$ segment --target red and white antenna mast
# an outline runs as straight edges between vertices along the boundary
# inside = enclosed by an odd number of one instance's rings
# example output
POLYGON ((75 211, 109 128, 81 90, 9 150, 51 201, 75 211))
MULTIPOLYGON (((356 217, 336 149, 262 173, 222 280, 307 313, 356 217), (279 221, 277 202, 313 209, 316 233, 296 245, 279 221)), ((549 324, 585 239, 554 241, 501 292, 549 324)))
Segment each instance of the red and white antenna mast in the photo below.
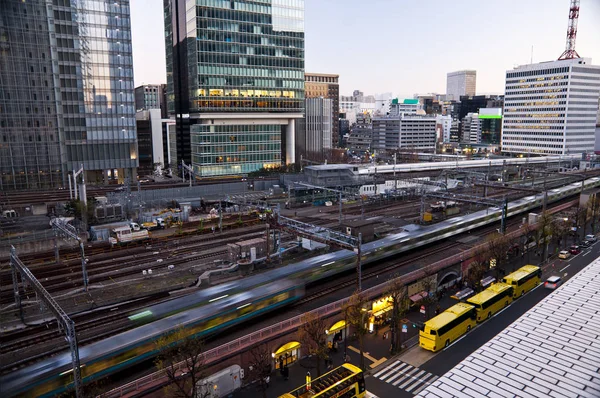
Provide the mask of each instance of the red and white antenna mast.
POLYGON ((577 30, 577 26, 579 14, 580 6, 580 0, 571 0, 570 10, 569 15, 569 21, 567 33, 566 48, 565 50, 559 58, 559 60, 572 59, 576 58, 580 58, 579 54, 576 52, 575 47, 577 30))

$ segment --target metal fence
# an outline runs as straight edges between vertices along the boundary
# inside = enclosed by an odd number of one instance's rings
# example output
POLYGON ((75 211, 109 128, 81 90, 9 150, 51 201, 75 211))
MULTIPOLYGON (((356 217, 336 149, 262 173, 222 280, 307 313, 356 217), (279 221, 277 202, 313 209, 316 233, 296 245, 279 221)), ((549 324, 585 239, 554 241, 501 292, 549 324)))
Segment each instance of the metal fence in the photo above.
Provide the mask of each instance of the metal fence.
POLYGON ((45 230, 41 231, 36 231, 28 233, 23 235, 3 237, 0 241, 0 247, 8 247, 12 245, 16 245, 29 242, 46 240, 50 239, 54 239, 54 232, 51 230, 45 230))

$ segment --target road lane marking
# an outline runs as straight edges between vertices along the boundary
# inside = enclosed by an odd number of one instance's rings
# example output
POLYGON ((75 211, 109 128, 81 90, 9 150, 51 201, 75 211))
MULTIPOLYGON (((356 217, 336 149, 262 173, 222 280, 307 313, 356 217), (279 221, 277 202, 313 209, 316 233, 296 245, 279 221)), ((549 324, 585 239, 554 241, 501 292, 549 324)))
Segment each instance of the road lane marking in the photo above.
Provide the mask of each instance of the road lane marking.
POLYGON ((585 256, 591 253, 591 251, 589 251, 585 253, 582 255, 585 256))
POLYGON ((559 271, 562 272, 566 269, 570 267, 571 264, 570 264, 566 266, 559 271))
POLYGON ((465 333, 463 336, 456 340, 451 344, 447 347, 446 347, 442 350, 445 351, 460 341, 467 336, 468 333, 465 333))

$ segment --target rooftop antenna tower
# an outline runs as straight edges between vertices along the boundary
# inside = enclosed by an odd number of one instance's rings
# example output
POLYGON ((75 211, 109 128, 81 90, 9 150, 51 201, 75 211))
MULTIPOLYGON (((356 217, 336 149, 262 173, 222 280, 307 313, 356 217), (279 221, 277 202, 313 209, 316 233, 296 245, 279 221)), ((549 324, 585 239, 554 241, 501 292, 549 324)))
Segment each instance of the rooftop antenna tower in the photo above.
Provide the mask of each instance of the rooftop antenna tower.
POLYGON ((572 59, 576 58, 580 58, 579 54, 576 52, 575 47, 577 30, 577 26, 579 14, 580 6, 580 0, 571 0, 569 15, 569 22, 567 32, 566 49, 559 58, 559 60, 572 59))

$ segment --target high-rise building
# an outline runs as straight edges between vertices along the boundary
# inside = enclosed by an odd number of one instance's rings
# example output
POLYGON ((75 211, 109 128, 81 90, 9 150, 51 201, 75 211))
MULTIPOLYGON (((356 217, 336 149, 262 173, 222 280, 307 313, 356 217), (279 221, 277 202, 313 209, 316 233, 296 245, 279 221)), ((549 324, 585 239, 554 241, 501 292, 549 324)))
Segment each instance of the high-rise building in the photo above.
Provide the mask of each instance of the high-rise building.
POLYGON ((303 128, 299 130, 296 142, 297 146, 297 153, 302 154, 305 159, 310 159, 316 161, 322 161, 327 159, 328 152, 332 149, 332 134, 333 130, 332 121, 332 114, 333 100, 326 98, 306 98, 305 103, 305 118, 303 122, 303 128))
POLYGON ((336 147, 340 145, 339 122, 339 118, 340 106, 339 102, 340 98, 339 93, 339 75, 329 74, 305 73, 305 98, 317 98, 321 97, 330 99, 332 102, 332 147, 336 147))
POLYGON ((514 154, 574 154, 593 150, 595 141, 595 129, 600 88, 600 66, 592 66, 590 58, 575 58, 520 66, 506 72, 506 83, 504 103, 504 114, 501 143, 503 152, 514 154))
POLYGON ((166 84, 144 84, 146 85, 139 86, 135 88, 135 101, 136 111, 139 111, 153 109, 161 109, 161 118, 167 118, 168 116, 166 100, 166 84))
POLYGON ((72 2, 67 0, 43 1, 2 0, 0 7, 0 190, 41 189, 67 185, 67 172, 78 169, 83 165, 88 183, 102 182, 110 178, 135 177, 138 164, 134 98, 129 0, 117 0, 103 3, 101 8, 97 2, 72 2))
POLYGON ((167 96, 169 113, 176 117, 177 129, 170 147, 175 149, 177 162, 191 163, 197 176, 239 174, 295 162, 295 121, 304 114, 304 0, 264 0, 260 1, 240 0, 229 2, 206 0, 164 0, 165 16, 167 75, 167 96))
POLYGON ((461 96, 474 96, 476 93, 476 70, 464 70, 448 73, 447 76, 447 81, 446 100, 459 100, 461 96))

